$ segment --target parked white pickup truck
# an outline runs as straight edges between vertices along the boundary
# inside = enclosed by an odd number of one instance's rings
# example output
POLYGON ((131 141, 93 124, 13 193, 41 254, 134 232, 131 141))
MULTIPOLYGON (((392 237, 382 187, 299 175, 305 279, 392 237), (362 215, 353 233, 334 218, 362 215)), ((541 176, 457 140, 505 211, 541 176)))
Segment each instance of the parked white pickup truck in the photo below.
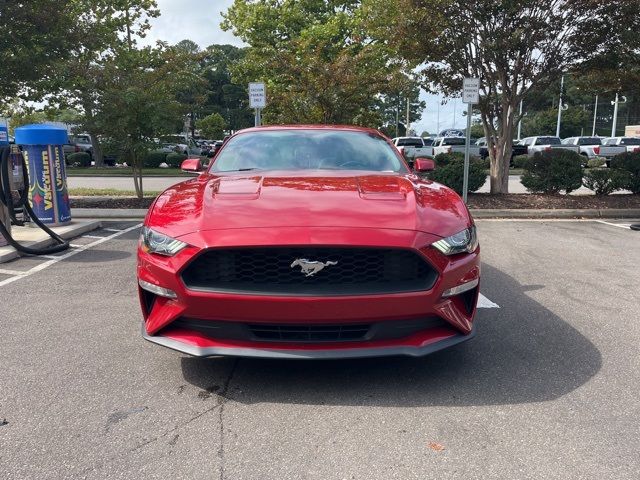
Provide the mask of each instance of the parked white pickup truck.
MULTIPOLYGON (((435 137, 433 145, 433 155, 437 155, 441 153, 451 153, 456 152, 465 153, 466 137, 450 136, 445 137, 435 137)), ((470 156, 480 156, 480 146, 474 145, 470 145, 470 156)))
POLYGON ((611 137, 603 139, 602 144, 604 146, 612 147, 614 146, 618 147, 620 151, 616 153, 624 153, 625 151, 631 153, 636 153, 640 152, 640 137, 611 137))
POLYGON ((573 151, 580 154, 580 147, 576 145, 567 145, 563 144, 560 138, 555 136, 535 136, 525 138, 519 143, 522 145, 527 146, 527 155, 532 156, 536 153, 553 150, 554 149, 564 149, 573 151))
MULTIPOLYGON (((397 137, 392 139, 392 142, 404 157, 411 163, 415 158, 427 156, 431 156, 433 153, 431 146, 427 146, 424 139, 421 137, 397 137)), ((430 141, 430 138, 425 140, 430 141)))
POLYGON ((580 151, 578 152, 582 155, 590 159, 600 156, 599 151, 602 144, 602 137, 570 137, 562 140, 562 145, 571 145, 578 146, 580 151))

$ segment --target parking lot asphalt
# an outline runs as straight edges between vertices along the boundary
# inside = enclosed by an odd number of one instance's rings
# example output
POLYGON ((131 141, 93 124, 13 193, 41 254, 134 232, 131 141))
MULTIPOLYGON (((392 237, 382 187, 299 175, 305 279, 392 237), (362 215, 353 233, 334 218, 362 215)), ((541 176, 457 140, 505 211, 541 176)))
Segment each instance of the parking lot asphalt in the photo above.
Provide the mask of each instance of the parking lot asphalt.
POLYGON ((51 258, 24 258, 2 265, 0 277, 0 479, 339 479, 638 479, 640 438, 640 354, 640 315, 640 233, 624 227, 630 222, 478 220, 483 260, 482 293, 501 308, 481 308, 477 316, 477 337, 456 347, 422 358, 392 358, 340 361, 286 361, 222 358, 192 358, 142 341, 135 278, 136 223, 104 223, 102 229, 73 241, 76 249, 51 258))

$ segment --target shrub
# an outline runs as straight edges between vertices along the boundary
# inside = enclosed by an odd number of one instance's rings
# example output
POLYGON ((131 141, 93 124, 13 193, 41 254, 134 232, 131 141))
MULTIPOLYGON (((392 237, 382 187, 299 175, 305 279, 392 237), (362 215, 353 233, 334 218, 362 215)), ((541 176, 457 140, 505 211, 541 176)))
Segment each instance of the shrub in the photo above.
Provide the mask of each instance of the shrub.
POLYGON ((464 160, 464 153, 456 152, 451 153, 441 153, 435 156, 434 159, 437 167, 449 165, 450 163, 455 161, 464 160))
POLYGON ((72 166, 77 165, 81 167, 91 167, 91 156, 86 152, 75 152, 77 153, 72 153, 66 156, 66 164, 72 166))
POLYGON ((561 191, 568 193, 581 187, 583 174, 582 167, 582 157, 577 153, 568 150, 558 149, 549 151, 542 153, 537 153, 524 164, 524 173, 521 179, 522 185, 528 190, 532 192, 553 193, 558 193, 561 191))
POLYGON ((153 152, 148 152, 145 156, 143 160, 143 167, 148 168, 158 168, 161 163, 166 162, 167 153, 158 151, 151 151, 153 152))
POLYGON ((606 163, 604 159, 599 157, 594 157, 596 158, 592 158, 587 161, 587 167, 592 168, 598 168, 603 167, 606 163))
POLYGON ((617 174, 616 182, 621 189, 628 190, 635 194, 640 194, 640 153, 628 153, 628 152, 616 156, 612 159, 610 165, 612 169, 616 170, 617 174))
MULTIPOLYGON (((434 181, 445 185, 451 188, 461 195, 463 187, 464 164, 463 160, 457 159, 441 166, 437 166, 435 170, 429 174, 429 178, 434 181)), ((486 180, 486 172, 480 162, 470 162, 469 168, 468 191, 473 192, 477 190, 483 186, 486 180)))
POLYGON ((187 155, 179 153, 169 153, 166 157, 165 162, 172 168, 179 168, 184 160, 189 157, 187 155))
POLYGON ((585 187, 593 191, 597 195, 608 195, 619 189, 619 172, 611 169, 591 169, 585 173, 583 181, 585 187))
POLYGON ((528 155, 518 155, 513 157, 513 164, 515 168, 524 169, 526 165, 530 158, 528 155))
POLYGON ((485 170, 491 169, 490 168, 490 159, 488 156, 483 159, 481 157, 471 156, 470 159, 470 163, 473 163, 478 165, 485 170))

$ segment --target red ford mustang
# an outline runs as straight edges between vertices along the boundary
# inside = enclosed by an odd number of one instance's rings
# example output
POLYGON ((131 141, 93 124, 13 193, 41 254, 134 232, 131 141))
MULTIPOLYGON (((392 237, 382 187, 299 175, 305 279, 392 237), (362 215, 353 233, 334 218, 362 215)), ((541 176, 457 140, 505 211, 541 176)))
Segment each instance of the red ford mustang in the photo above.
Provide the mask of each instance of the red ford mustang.
MULTIPOLYGON (((479 247, 473 220, 458 194, 439 184, 423 180, 410 171, 400 154, 379 131, 354 127, 316 126, 274 126, 243 130, 230 138, 200 176, 169 188, 156 199, 145 220, 138 251, 139 294, 144 318, 143 337, 152 342, 196 356, 225 355, 278 358, 343 358, 394 355, 421 356, 467 340, 474 335, 473 323, 479 291, 479 247)), ((416 160, 416 170, 433 169, 432 160, 416 160)), ((202 170, 196 158, 184 162, 183 169, 202 170)))

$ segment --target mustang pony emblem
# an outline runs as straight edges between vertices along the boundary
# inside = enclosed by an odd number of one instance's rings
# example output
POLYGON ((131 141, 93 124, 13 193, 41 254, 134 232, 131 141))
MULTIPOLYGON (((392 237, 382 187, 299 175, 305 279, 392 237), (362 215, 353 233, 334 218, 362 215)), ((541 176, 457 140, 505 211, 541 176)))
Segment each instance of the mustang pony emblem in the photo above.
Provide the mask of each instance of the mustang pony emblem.
POLYGON ((293 268, 297 266, 301 266, 301 273, 305 274, 306 278, 312 276, 324 269, 325 267, 338 264, 338 261, 329 261, 325 262, 315 261, 311 261, 302 258, 294 260, 290 267, 293 268))

